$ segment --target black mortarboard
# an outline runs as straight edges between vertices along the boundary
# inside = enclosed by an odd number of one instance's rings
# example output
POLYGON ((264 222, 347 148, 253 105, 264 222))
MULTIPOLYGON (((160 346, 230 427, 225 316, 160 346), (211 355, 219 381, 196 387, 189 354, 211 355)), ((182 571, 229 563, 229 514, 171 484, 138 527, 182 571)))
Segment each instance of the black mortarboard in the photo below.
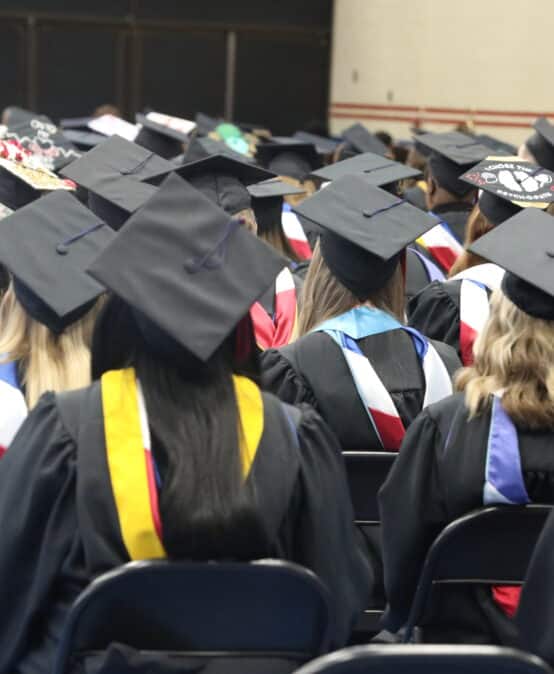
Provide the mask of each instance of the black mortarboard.
POLYGON ((9 109, 7 128, 3 138, 16 140, 25 148, 34 154, 40 156, 41 160, 46 168, 56 171, 82 155, 74 145, 68 140, 60 129, 47 117, 16 107, 9 109))
POLYGON ((223 155, 236 160, 251 164, 255 163, 252 158, 237 152, 227 145, 225 142, 216 140, 209 137, 202 138, 196 137, 191 139, 183 158, 183 163, 189 163, 210 157, 214 155, 223 155))
POLYGON ((461 166, 466 166, 474 164, 486 158, 490 153, 490 148, 478 142, 476 138, 457 131, 452 132, 438 133, 429 133, 417 136, 416 142, 416 146, 423 146, 427 148, 432 152, 443 156, 452 162, 461 166))
POLYGON ((554 126, 546 118, 542 117, 537 119, 533 125, 535 132, 526 142, 526 145, 533 156, 538 163, 548 169, 554 171, 554 126))
POLYGON ((388 149, 383 142, 373 134, 369 132, 365 126, 357 122, 342 132, 342 137, 355 152, 360 153, 370 152, 384 156, 387 153, 388 149))
POLYGON ((148 201, 158 188, 148 183, 133 180, 125 175, 118 178, 105 178, 95 183, 88 191, 88 207, 114 230, 119 230, 131 215, 148 201))
POLYGON ((207 135, 216 129, 219 124, 221 123, 221 119, 214 118, 203 113, 199 112, 195 114, 195 121, 197 125, 197 130, 200 135, 207 135))
POLYGON ((412 206, 407 202, 377 187, 371 186, 360 175, 349 175, 339 179, 293 208, 295 212, 322 227, 324 231, 320 238, 321 252, 329 268, 344 286, 350 290, 361 300, 365 300, 374 291, 382 287, 392 276, 398 264, 400 254, 408 244, 439 223, 439 219, 412 206))
POLYGON ((188 142, 190 133, 196 128, 195 123, 187 123, 187 120, 171 117, 157 113, 148 113, 150 115, 136 114, 136 122, 142 125, 140 130, 135 139, 134 142, 143 147, 154 152, 161 157, 168 159, 175 157, 181 153, 183 144, 188 142), (160 123, 161 118, 167 120, 167 123, 160 123), (184 132, 186 128, 190 128, 188 132, 184 132))
POLYGON ((325 155, 332 154, 341 142, 327 137, 319 136, 319 135, 303 131, 298 131, 293 134, 293 139, 300 142, 313 144, 320 155, 325 155))
POLYGON ((481 191, 479 198, 479 207, 484 216, 494 225, 500 224, 523 208, 532 207, 543 209, 554 201, 554 193, 551 189, 554 185, 554 173, 535 164, 530 163, 516 157, 491 157, 479 163, 461 176, 461 180, 465 181, 481 191))
POLYGON ((71 118, 61 118, 59 124, 62 129, 76 129, 85 130, 89 128, 88 123, 94 118, 90 116, 85 117, 71 118))
POLYGON ((369 184, 380 187, 402 180, 421 176, 421 171, 374 153, 366 152, 330 165, 313 172, 311 175, 325 181, 332 181, 347 175, 361 175, 369 184))
POLYGON ((502 282, 502 289, 509 299, 524 312, 534 317, 554 321, 554 221, 551 215, 537 209, 525 208, 499 226, 481 237, 470 246, 470 251, 504 268, 506 272, 502 282))
POLYGON ((258 144, 256 158, 258 162, 269 170, 279 175, 288 176, 300 181, 302 181, 313 171, 321 166, 321 160, 313 144, 294 141, 295 142, 283 142, 258 144))
POLYGON ((247 186, 276 176, 272 173, 241 161, 222 155, 214 155, 207 158, 185 164, 180 167, 173 166, 172 169, 188 181, 213 202, 229 214, 233 215, 251 206, 251 201, 247 186))
MULTIPOLYGON (((168 176, 152 199, 139 211, 131 217, 125 227, 90 267, 90 274, 131 306, 151 323, 203 361, 207 361, 246 314, 253 302, 271 286, 284 263, 282 258, 179 176, 173 174, 168 176), (155 265, 148 263, 153 259, 157 260, 155 265)), ((152 330, 144 329, 144 335, 152 334, 152 330)))
POLYGON ((64 130, 64 136, 80 150, 87 151, 91 148, 96 146, 105 140, 107 136, 91 131, 77 129, 69 128, 64 130))
POLYGON ((252 207, 254 211, 258 227, 258 234, 266 232, 281 227, 281 218, 283 202, 283 197, 288 195, 305 193, 303 189, 291 185, 280 180, 267 180, 248 187, 252 202, 252 207))
POLYGON ((517 147, 500 139, 487 134, 475 134, 475 139, 490 149, 493 154, 512 156, 517 154, 517 147))
POLYGON ((47 195, 38 202, 27 205, 0 222, 0 262, 8 268, 14 278, 14 288, 17 298, 32 318, 42 323, 57 334, 83 316, 91 307, 93 302, 105 290, 100 284, 86 275, 84 271, 90 263, 115 236, 111 229, 70 194, 59 191, 47 195))
POLYGON ((114 135, 108 138, 77 160, 73 162, 62 170, 61 174, 87 189, 92 189, 97 182, 109 179, 117 179, 122 176, 126 176, 133 180, 140 181, 148 180, 154 176, 175 169, 174 164, 139 146, 118 136, 114 135))

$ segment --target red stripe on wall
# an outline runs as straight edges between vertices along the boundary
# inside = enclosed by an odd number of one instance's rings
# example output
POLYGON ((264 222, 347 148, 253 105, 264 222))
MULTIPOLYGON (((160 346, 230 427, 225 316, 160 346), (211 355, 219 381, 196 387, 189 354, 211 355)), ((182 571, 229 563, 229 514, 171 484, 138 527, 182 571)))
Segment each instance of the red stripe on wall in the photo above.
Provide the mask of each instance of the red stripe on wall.
POLYGON ((356 109, 375 110, 397 112, 415 112, 423 114, 427 113, 450 114, 461 114, 469 116, 473 116, 482 115, 486 116, 517 117, 527 117, 534 118, 543 116, 546 117, 554 117, 554 112, 519 111, 457 108, 403 105, 370 104, 337 102, 331 104, 331 108, 342 109, 356 109))

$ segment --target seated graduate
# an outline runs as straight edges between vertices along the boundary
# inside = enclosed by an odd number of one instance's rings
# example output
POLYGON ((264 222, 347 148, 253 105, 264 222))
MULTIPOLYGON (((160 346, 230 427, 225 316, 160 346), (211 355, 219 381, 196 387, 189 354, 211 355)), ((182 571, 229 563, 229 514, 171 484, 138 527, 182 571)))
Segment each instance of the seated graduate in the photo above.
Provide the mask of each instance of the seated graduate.
MULTIPOLYGON (((470 250, 506 269, 501 288, 492 294, 490 317, 475 344, 474 364, 458 373, 457 386, 461 392, 425 409, 408 429, 398 457, 379 496, 381 510, 385 583, 388 605, 383 622, 387 630, 396 631, 405 624, 425 557, 433 540, 447 524, 475 508, 492 504, 523 504, 532 501, 554 503, 554 456, 551 450, 554 439, 554 280, 552 254, 554 238, 551 215, 528 207, 473 244, 470 250)), ((423 624, 424 641, 515 644, 515 628, 512 618, 518 602, 519 588, 473 588, 444 586, 437 589, 432 606, 423 624)))
POLYGON ((501 283, 503 271, 499 266, 488 263, 471 251, 471 244, 526 206, 544 209, 554 200, 554 193, 549 189, 554 180, 554 174, 544 169, 537 171, 538 166, 513 158, 498 160, 492 159, 482 162, 465 174, 462 178, 481 188, 478 204, 469 218, 464 252, 451 269, 450 279, 445 282, 433 282, 414 297, 408 304, 407 311, 409 324, 431 338, 443 341, 456 349, 464 365, 470 365, 473 359, 473 344, 488 317, 489 309, 489 296, 501 283))
POLYGON ((554 641, 553 637, 554 621, 554 588, 553 584, 554 574, 554 510, 548 518, 536 546, 527 571, 516 616, 516 622, 519 629, 519 647, 543 658, 551 667, 554 663, 554 641))
POLYGON ((525 143, 521 145, 518 151, 518 156, 525 160, 539 165, 554 172, 554 126, 546 118, 542 117, 537 119, 533 125, 535 133, 527 139, 525 143))
POLYGON ((424 406, 452 393, 450 375, 461 365, 453 350, 445 345, 433 344, 420 334, 402 326, 404 300, 402 267, 403 251, 406 245, 437 222, 435 217, 425 213, 387 192, 372 186, 361 176, 349 175, 335 181, 297 207, 300 213, 324 228, 315 252, 303 290, 303 299, 299 320, 299 339, 286 347, 266 351, 262 358, 262 379, 265 386, 288 403, 309 402, 318 410, 336 434, 344 450, 398 449, 407 427, 424 406))
MULTIPOLYGON (((404 181, 420 176, 420 171, 372 152, 366 152, 315 171, 312 175, 320 183, 332 181, 344 176, 354 174, 362 176, 371 185, 381 188, 394 195, 403 196, 402 192, 404 181)), ((405 277, 405 291, 406 301, 410 300, 415 294, 434 280, 444 280, 444 272, 428 256, 421 253, 413 246, 409 246, 406 250, 405 277)))
POLYGON ((0 630, 0 671, 49 672, 65 616, 75 597, 95 576, 130 560, 157 558, 205 560, 245 560, 272 556, 297 562, 310 568, 329 586, 335 617, 333 646, 343 645, 370 592, 371 579, 365 554, 358 546, 340 448, 325 423, 308 405, 295 409, 260 391, 254 380, 256 355, 248 308, 281 269, 282 259, 177 175, 169 175, 157 192, 92 264, 89 273, 112 292, 95 326, 92 354, 93 385, 64 395, 45 394, 26 420, 0 465, 0 524, 4 541, 0 558, 0 598, 5 611, 0 630))
POLYGON ((93 326, 97 311, 97 298, 105 291, 101 285, 83 274, 85 267, 114 235, 110 229, 68 192, 58 191, 25 206, 0 222, 0 262, 11 272, 12 281, 0 304, 0 456, 5 452, 28 412, 46 391, 58 392, 82 387, 90 383, 90 348, 93 326))
POLYGON ((477 197, 477 189, 474 184, 459 180, 463 173, 490 154, 490 149, 476 141, 473 137, 457 132, 423 134, 417 137, 418 146, 426 147, 430 152, 428 157, 426 177, 426 205, 428 210, 439 217, 441 221, 439 225, 422 236, 417 243, 417 251, 434 261, 444 273, 448 274, 457 259, 462 253, 467 221, 477 197))

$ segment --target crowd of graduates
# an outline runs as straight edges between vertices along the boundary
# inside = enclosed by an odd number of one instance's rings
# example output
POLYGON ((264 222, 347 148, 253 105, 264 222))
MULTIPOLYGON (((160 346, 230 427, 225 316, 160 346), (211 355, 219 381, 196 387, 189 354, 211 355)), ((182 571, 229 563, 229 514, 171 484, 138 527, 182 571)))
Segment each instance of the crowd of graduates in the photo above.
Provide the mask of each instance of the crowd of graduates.
MULTIPOLYGON (((199 113, 194 121, 149 111, 129 123, 108 107, 89 117, 54 122, 43 115, 13 107, 5 109, 0 130, 0 561, 0 672, 50 672, 69 610, 80 593, 99 575, 134 560, 246 561, 269 557, 292 561, 314 571, 328 589, 333 613, 332 648, 347 645, 365 608, 382 604, 380 631, 365 638, 387 643, 402 641, 423 563, 433 541, 450 522, 485 505, 554 504, 554 335, 554 126, 539 118, 521 148, 466 131, 430 133, 415 129, 412 140, 394 142, 387 133, 374 134, 357 122, 335 137, 300 131, 286 138, 254 124, 237 125, 199 113), (379 494, 380 534, 369 537, 356 527, 342 451, 390 451, 396 458, 379 494)), ((554 663, 552 560, 554 553, 554 519, 550 518, 539 541, 524 586, 446 587, 435 593, 416 636, 427 643, 512 645, 527 649, 554 663)))

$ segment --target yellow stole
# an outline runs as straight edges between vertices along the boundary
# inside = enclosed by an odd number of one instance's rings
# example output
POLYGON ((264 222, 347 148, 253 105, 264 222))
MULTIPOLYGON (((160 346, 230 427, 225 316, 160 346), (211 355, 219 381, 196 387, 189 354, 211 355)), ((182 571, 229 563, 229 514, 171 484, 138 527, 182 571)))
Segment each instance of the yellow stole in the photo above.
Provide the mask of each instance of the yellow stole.
MULTIPOLYGON (((146 413, 141 410, 139 393, 134 368, 106 372, 101 379, 102 402, 107 460, 113 493, 123 541, 131 560, 165 558, 166 554, 156 529, 152 510, 146 450, 141 424, 147 423, 146 419, 140 417, 146 413)), ((264 424, 263 400, 259 389, 249 378, 233 376, 239 415, 239 444, 241 453, 244 479, 249 475, 263 432, 264 424)))

